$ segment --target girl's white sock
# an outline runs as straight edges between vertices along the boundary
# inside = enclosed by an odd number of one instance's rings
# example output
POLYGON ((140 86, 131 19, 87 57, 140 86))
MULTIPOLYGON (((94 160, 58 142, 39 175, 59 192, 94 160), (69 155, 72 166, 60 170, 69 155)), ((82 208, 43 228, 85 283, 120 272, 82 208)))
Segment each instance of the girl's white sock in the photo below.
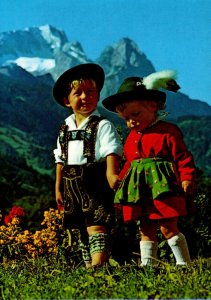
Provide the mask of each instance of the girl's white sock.
POLYGON ((176 265, 185 265, 189 263, 190 263, 190 257, 188 247, 185 236, 181 233, 178 234, 167 240, 167 241, 175 257, 176 261, 176 265))
POLYGON ((157 242, 151 241, 140 241, 141 260, 141 266, 150 266, 156 263, 157 254, 158 244, 157 242))

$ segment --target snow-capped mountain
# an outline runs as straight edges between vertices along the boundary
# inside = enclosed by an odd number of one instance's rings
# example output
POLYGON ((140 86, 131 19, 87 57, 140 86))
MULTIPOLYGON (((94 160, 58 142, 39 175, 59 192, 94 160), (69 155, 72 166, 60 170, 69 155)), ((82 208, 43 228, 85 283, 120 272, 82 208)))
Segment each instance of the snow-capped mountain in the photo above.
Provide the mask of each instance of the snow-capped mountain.
POLYGON ((14 59, 21 57, 34 57, 53 58, 54 56, 53 54, 55 50, 61 48, 68 40, 64 32, 53 27, 48 25, 43 26, 27 28, 23 30, 15 30, 7 32, 0 33, 0 62, 1 64, 7 60, 14 59))
MULTIPOLYGON (((69 42, 64 32, 49 25, 28 28, 27 29, 7 32, 0 34, 0 66, 14 63, 36 76, 50 73, 54 79, 55 79, 66 69, 74 65, 91 61, 86 55, 80 43, 78 42, 69 42)), ((147 59, 145 54, 141 52, 136 44, 128 38, 124 38, 112 46, 107 47, 99 57, 100 58, 96 61, 104 67, 108 80, 115 80, 118 85, 120 80, 128 74, 136 72, 140 76, 148 74, 155 70, 151 62, 147 59)))
MULTIPOLYGON (((0 68, 8 67, 11 65, 17 65, 35 77, 50 74, 55 81, 59 75, 72 66, 82 63, 91 62, 85 53, 80 42, 70 42, 63 31, 49 25, 28 28, 27 29, 0 33, 0 68)), ((140 49, 136 43, 128 38, 122 38, 116 43, 105 48, 96 61, 105 69, 106 78, 104 86, 101 93, 101 100, 110 94, 115 93, 124 78, 131 76, 145 76, 156 71, 152 63, 140 49)), ((211 115, 211 107, 204 102, 190 99, 187 95, 180 93, 175 94, 167 91, 168 98, 167 105, 167 109, 171 114, 172 117, 183 115, 211 115)))
POLYGON ((86 56, 79 42, 69 43, 69 42, 64 32, 49 25, 27 28, 24 30, 19 30, 0 33, 0 65, 2 66, 14 63, 31 73, 35 75, 42 75, 47 73, 51 73, 53 77, 60 73, 60 67, 57 67, 61 60, 64 60, 64 69, 66 66, 65 61, 70 60, 74 64, 85 62, 87 61, 86 56), (72 59, 68 59, 69 56, 72 59))

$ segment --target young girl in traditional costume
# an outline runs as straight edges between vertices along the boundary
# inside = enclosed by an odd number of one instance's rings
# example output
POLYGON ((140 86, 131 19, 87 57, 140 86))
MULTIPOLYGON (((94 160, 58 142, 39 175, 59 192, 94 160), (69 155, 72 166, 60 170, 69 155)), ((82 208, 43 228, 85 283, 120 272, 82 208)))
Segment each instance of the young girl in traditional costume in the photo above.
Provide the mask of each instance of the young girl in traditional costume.
POLYGON ((99 65, 90 63, 76 66, 68 70, 61 75, 56 82, 53 89, 53 94, 56 101, 63 106, 71 108, 73 112, 65 121, 65 123, 61 128, 57 142, 57 149, 54 150, 56 165, 56 179, 55 190, 57 205, 64 205, 64 227, 70 229, 76 228, 80 230, 80 241, 83 258, 87 267, 105 264, 108 258, 108 233, 114 219, 113 200, 114 195, 113 190, 116 186, 118 178, 119 161, 122 154, 122 147, 120 139, 114 127, 111 122, 102 117, 97 109, 97 105, 104 82, 104 71, 99 65))
POLYGON ((157 231, 158 227, 170 246, 176 260, 176 265, 186 265, 191 261, 185 236, 179 231, 178 224, 178 217, 186 215, 186 196, 192 194, 194 190, 194 181, 195 167, 193 157, 185 145, 181 131, 175 124, 164 121, 160 118, 158 112, 164 108, 166 99, 166 94, 160 90, 161 87, 176 92, 179 88, 174 78, 174 73, 171 71, 161 71, 150 75, 144 78, 132 77, 126 78, 120 87, 117 93, 107 98, 103 101, 103 105, 109 110, 113 112, 117 112, 119 116, 125 120, 127 125, 131 131, 128 136, 124 146, 125 164, 119 176, 122 181, 115 195, 115 203, 122 206, 124 218, 126 222, 133 220, 140 220, 140 229, 141 239, 140 243, 141 257, 141 266, 151 265, 157 261, 157 231))

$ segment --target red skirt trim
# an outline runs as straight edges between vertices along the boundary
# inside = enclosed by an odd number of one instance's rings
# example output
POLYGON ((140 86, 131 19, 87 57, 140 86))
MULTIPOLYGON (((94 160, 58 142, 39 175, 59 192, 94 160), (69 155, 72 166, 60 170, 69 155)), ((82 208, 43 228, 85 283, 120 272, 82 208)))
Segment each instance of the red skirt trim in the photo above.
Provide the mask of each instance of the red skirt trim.
POLYGON ((181 196, 170 196, 167 198, 159 199, 155 199, 145 207, 144 212, 142 207, 136 204, 126 205, 115 204, 117 214, 122 214, 124 222, 127 223, 138 219, 143 216, 147 216, 149 219, 153 220, 157 220, 176 217, 183 216, 187 214, 186 204, 185 197, 181 196))

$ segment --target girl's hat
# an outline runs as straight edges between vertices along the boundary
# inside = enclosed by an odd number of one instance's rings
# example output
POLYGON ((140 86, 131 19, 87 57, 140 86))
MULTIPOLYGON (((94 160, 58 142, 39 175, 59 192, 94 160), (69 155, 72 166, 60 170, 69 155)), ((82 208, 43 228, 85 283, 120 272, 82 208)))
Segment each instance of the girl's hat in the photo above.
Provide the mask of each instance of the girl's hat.
POLYGON ((176 76, 176 71, 166 70, 158 72, 150 74, 146 77, 142 78, 138 77, 130 77, 125 79, 118 90, 116 94, 110 96, 103 100, 103 104, 107 109, 111 111, 116 112, 116 108, 119 104, 133 100, 150 100, 165 103, 166 99, 166 94, 158 89, 162 88, 176 92, 180 88, 174 79, 176 76))
POLYGON ((67 97, 67 90, 68 84, 72 82, 73 80, 88 79, 93 79, 96 83, 99 93, 103 87, 104 81, 105 76, 103 68, 97 64, 92 63, 88 63, 86 64, 81 64, 71 68, 64 72, 57 80, 53 88, 53 95, 55 99, 60 105, 65 106, 64 102, 64 98, 67 97))

